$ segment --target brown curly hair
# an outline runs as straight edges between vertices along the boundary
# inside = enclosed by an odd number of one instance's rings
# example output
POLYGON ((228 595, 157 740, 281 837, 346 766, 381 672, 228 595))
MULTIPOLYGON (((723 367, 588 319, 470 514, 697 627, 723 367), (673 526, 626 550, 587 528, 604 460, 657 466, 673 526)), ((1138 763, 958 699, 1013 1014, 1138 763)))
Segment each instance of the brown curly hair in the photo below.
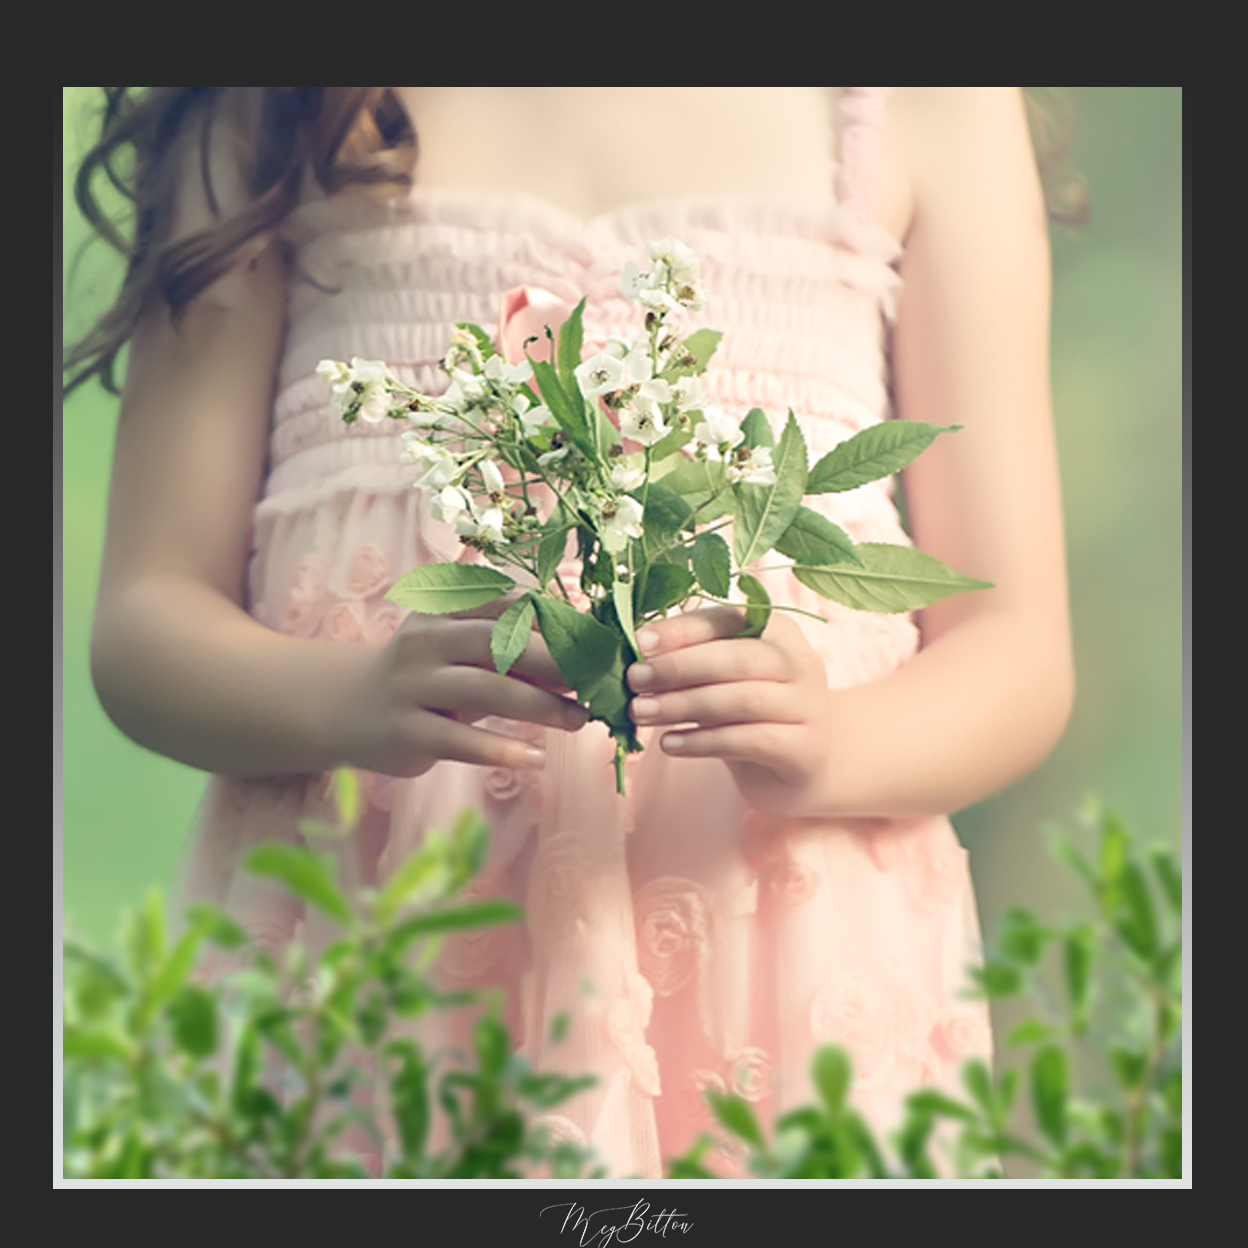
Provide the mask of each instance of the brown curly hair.
MULTIPOLYGON (((352 183, 405 192, 411 185, 418 141, 406 111, 392 87, 105 87, 101 136, 82 161, 74 184, 75 201, 96 232, 128 260, 123 287, 109 312, 65 355, 66 395, 95 375, 110 393, 118 393, 115 373, 118 356, 154 299, 162 299, 177 319, 193 299, 231 268, 249 250, 271 237, 297 204, 304 172, 309 169, 328 194, 352 183), (231 216, 221 214, 208 169, 214 129, 227 116, 237 124, 242 117, 240 153, 249 204, 231 216), (190 158, 197 158, 205 197, 218 223, 176 240, 171 230, 177 184, 190 158), (133 206, 133 239, 125 238, 100 205, 93 187, 101 175, 133 206)), ((1086 195, 1066 163, 1075 128, 1068 99, 1055 88, 1025 88, 1029 116, 1051 220, 1078 225, 1087 219, 1086 195)))
POLYGON ((162 298, 176 319, 198 294, 229 270, 244 252, 272 235, 297 204, 304 170, 310 170, 328 194, 352 183, 405 190, 410 187, 416 152, 415 134, 400 101, 389 87, 105 87, 100 139, 85 155, 74 182, 74 200, 95 231, 126 258, 128 270, 115 304, 65 358, 66 394, 95 375, 112 394, 117 394, 116 359, 154 298, 162 298), (221 212, 208 167, 214 132, 227 115, 239 128, 241 167, 249 202, 243 210, 227 217, 221 212), (176 191, 189 157, 198 159, 203 190, 217 223, 184 238, 170 239, 176 191), (102 208, 94 188, 101 176, 132 205, 132 238, 126 238, 102 208))

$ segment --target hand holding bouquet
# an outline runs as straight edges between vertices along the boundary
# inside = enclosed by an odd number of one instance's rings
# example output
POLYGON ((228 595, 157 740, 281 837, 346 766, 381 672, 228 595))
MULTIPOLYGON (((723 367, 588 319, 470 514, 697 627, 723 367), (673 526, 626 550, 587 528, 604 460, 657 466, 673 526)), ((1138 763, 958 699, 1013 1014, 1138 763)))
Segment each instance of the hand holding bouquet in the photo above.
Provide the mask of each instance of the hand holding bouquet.
POLYGON ((641 748, 629 713, 625 669, 639 657, 638 629, 693 601, 721 604, 745 599, 745 636, 761 635, 774 604, 752 570, 774 550, 802 584, 848 607, 884 613, 919 609, 956 592, 986 587, 910 547, 852 542, 844 530, 802 503, 806 495, 850 490, 903 468, 946 428, 899 420, 866 428, 810 466, 802 433, 791 410, 778 439, 759 408, 738 420, 711 405, 702 377, 721 335, 705 328, 681 336, 680 316, 703 306, 698 257, 680 242, 670 239, 649 245, 650 271, 627 264, 619 289, 644 309, 644 328, 630 341, 612 338, 602 351, 582 361, 582 301, 562 325, 550 359, 509 363, 477 325, 457 324, 443 365, 451 384, 436 398, 407 389, 378 361, 322 362, 318 369, 348 421, 404 420, 403 459, 419 469, 415 487, 429 492, 433 516, 451 525, 487 562, 434 564, 417 569, 398 582, 387 596, 409 610, 430 614, 460 613, 516 593, 493 627, 491 648, 498 672, 507 674, 537 626, 568 685, 615 739, 617 790, 623 791, 623 757, 641 748), (573 539, 580 559, 580 611, 558 570, 573 539))

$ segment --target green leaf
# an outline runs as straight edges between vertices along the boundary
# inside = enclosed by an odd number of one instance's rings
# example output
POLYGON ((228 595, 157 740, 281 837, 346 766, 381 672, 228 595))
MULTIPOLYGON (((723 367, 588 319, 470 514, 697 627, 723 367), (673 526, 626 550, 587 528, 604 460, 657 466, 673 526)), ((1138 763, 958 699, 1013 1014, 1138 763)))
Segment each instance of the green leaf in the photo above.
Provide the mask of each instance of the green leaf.
POLYGON ((225 949, 233 951, 244 947, 248 942, 248 935, 236 922, 214 907, 203 905, 196 905, 189 910, 187 916, 189 922, 203 933, 205 939, 225 949))
POLYGON ((1138 1090, 1143 1083, 1148 1067, 1148 1052, 1134 1051, 1118 1046, 1110 1046, 1108 1053, 1109 1060, 1119 1086, 1128 1093, 1138 1090))
POLYGON ((640 648, 637 642, 635 632, 633 607, 634 583, 632 579, 622 580, 617 576, 612 585, 612 601, 615 608, 617 618, 626 640, 634 655, 640 655, 640 648))
POLYGON ((158 1008, 171 999, 184 985, 194 966, 197 954, 203 938, 203 932, 192 925, 183 935, 161 968, 150 990, 150 1000, 153 1007, 158 1008))
POLYGON ((1122 908, 1115 924, 1116 930, 1125 943, 1142 959, 1150 960, 1157 954, 1157 934, 1154 910, 1143 873, 1135 861, 1129 861, 1123 866, 1120 877, 1120 893, 1122 908))
POLYGON ((568 604, 544 597, 534 599, 541 631, 552 656, 568 684, 589 707, 591 716, 622 730, 632 731, 627 714, 628 693, 624 683, 623 636, 587 614, 582 614, 568 604))
MULTIPOLYGON (((688 501, 679 493, 662 483, 652 482, 646 490, 644 497, 644 523, 646 528, 667 534, 673 534, 684 528, 693 519, 693 509, 688 501)), ((642 490, 637 490, 632 495, 638 502, 642 501, 642 490)))
POLYGON ((749 1104, 738 1097, 708 1092, 706 1097, 717 1121, 727 1130, 754 1148, 762 1151, 765 1147, 765 1141, 757 1119, 749 1104))
POLYGON ((322 859, 307 851, 280 844, 265 844, 252 851, 243 862, 244 869, 257 876, 279 880, 297 895, 343 924, 349 924, 352 919, 352 912, 346 900, 335 884, 331 867, 322 859))
POLYGON ((1040 960, 1048 935, 1047 931, 1037 923, 1033 915, 1023 909, 1015 907, 1007 911, 1002 920, 1002 927, 999 942, 1002 951, 1013 960, 1028 965, 1035 965, 1040 960))
POLYGON ((825 597, 855 609, 881 613, 892 613, 919 610, 955 593, 992 587, 989 583, 962 576, 931 556, 912 548, 887 544, 863 543, 856 547, 861 566, 838 565, 834 567, 794 566, 793 573, 800 582, 825 597))
POLYGON ((1176 916, 1182 912, 1182 875, 1172 852, 1166 846, 1155 846, 1149 851, 1148 858, 1168 904, 1176 916))
POLYGON ((1020 1024, 1011 1031, 1005 1040, 1008 1045, 1016 1047, 1025 1045, 1049 1043, 1060 1038, 1061 1034, 1060 1029, 1042 1023, 1037 1020, 1029 1020, 1020 1024))
POLYGON ((497 620, 491 633, 491 651, 498 674, 505 675, 523 653, 531 637, 536 618, 536 614, 530 596, 526 595, 513 602, 497 620))
POLYGON ((756 578, 746 573, 738 575, 738 586, 748 599, 745 614, 745 629, 738 635, 742 637, 760 637, 768 624, 771 611, 771 601, 766 589, 756 578))
POLYGON ((908 1109, 920 1114, 936 1117, 946 1117, 969 1123, 980 1122, 980 1116, 967 1106, 943 1094, 933 1091, 922 1091, 908 1095, 906 1102, 908 1109))
POLYGON ((762 408, 752 408, 741 423, 746 445, 751 448, 760 447, 774 447, 776 441, 770 422, 762 408))
POLYGON ((1014 995, 1021 991, 1023 986, 1023 976, 1017 968, 1003 963, 990 962, 982 967, 971 969, 971 974, 987 996, 1000 997, 1014 995))
POLYGON ((441 563, 420 567, 400 579, 386 595, 387 599, 413 611, 424 614, 446 614, 470 610, 502 597, 517 584, 509 577, 489 567, 454 563, 441 563))
POLYGON ((1163 1177, 1169 1179, 1182 1179, 1182 1130, 1178 1128, 1167 1128, 1161 1132, 1160 1143, 1162 1161, 1163 1177))
POLYGON ((94 1029, 66 1026, 63 1031, 62 1046, 63 1058, 67 1061, 78 1059, 86 1060, 101 1059, 125 1063, 131 1060, 132 1054, 130 1046, 125 1039, 113 1033, 94 1029))
POLYGON ((1072 842, 1060 829, 1049 827, 1050 849, 1052 856, 1080 877, 1088 887, 1095 892, 1097 888, 1097 880, 1096 873, 1072 842))
POLYGON ((1063 946, 1063 966, 1066 989, 1070 1000, 1076 1026, 1081 1030, 1088 1008, 1095 934, 1089 925, 1081 925, 1068 933, 1063 946))
POLYGON ((698 374, 704 372, 722 337, 722 332, 704 328, 693 332, 682 341, 687 354, 693 357, 693 363, 689 365, 681 365, 674 369, 665 370, 663 377, 669 380, 692 372, 698 374))
POLYGON ((534 360, 532 364, 535 378, 541 392, 541 397, 562 430, 583 453, 592 459, 597 456, 596 439, 586 418, 586 404, 577 387, 564 388, 554 367, 546 361, 534 360))
POLYGON ((698 583, 705 592, 717 598, 727 598, 730 590, 731 556, 727 543, 718 533, 705 532, 698 535, 692 547, 692 566, 698 583))
POLYGON ((838 1116, 844 1108, 851 1079, 850 1061, 844 1051, 834 1046, 824 1046, 817 1051, 812 1063, 812 1079, 830 1116, 838 1116))
POLYGON ((583 331, 582 320, 586 301, 583 297, 560 328, 558 339, 558 366, 559 378, 565 390, 570 393, 576 388, 575 369, 581 365, 583 331))
POLYGON ((187 985, 169 1003, 168 1013, 172 1023, 174 1040, 182 1051, 194 1058, 205 1058, 216 1052, 218 1041, 217 1002, 214 996, 204 988, 194 985, 187 985))
POLYGON ((498 900, 487 900, 457 907, 418 915, 399 924, 393 929, 392 937, 399 949, 420 936, 520 922, 525 918, 523 910, 511 903, 498 900))
POLYGON ((775 484, 770 486, 739 484, 733 487, 736 503, 736 518, 733 528, 734 553, 738 567, 747 568, 767 553, 789 527, 801 507, 807 484, 806 445, 795 417, 790 410, 787 422, 772 456, 775 484))
POLYGON ((961 1073, 963 1083, 974 1100, 990 1117, 995 1115, 997 1102, 993 1092, 991 1076, 986 1065, 982 1060, 975 1059, 964 1064, 961 1073))
POLYGON ((1041 1050, 1031 1062, 1031 1091, 1038 1127, 1048 1140, 1059 1147, 1066 1143, 1066 1106, 1069 1083, 1068 1063, 1065 1053, 1054 1045, 1041 1050))
POLYGON ((843 492, 899 471, 915 458, 941 433, 961 428, 957 426, 943 427, 903 420, 891 420, 864 429, 840 444, 815 464, 811 471, 806 493, 843 492))
POLYGON ((356 775, 350 768, 339 767, 334 772, 332 777, 339 822, 346 829, 354 828, 361 807, 360 786, 356 775))
POLYGON ((645 572, 639 613, 644 619, 660 613, 685 600, 694 587, 694 577, 687 567, 669 563, 655 563, 645 572))
POLYGON ((775 543, 775 550, 802 565, 813 566, 835 565, 845 563, 857 566, 863 566, 853 543, 844 530, 817 512, 802 505, 789 527, 775 543))

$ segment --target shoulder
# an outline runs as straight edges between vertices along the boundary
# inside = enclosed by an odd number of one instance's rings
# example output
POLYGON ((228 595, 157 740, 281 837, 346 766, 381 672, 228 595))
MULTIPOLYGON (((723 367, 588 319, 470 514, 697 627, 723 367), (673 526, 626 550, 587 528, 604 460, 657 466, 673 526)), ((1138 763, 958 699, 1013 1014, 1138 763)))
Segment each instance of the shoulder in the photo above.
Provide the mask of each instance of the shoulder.
POLYGON ((889 94, 875 204, 881 223, 906 241, 920 222, 961 222, 967 228, 982 228, 985 223, 1013 222, 1028 230, 1045 228, 1045 211, 1021 87, 894 87, 889 94))

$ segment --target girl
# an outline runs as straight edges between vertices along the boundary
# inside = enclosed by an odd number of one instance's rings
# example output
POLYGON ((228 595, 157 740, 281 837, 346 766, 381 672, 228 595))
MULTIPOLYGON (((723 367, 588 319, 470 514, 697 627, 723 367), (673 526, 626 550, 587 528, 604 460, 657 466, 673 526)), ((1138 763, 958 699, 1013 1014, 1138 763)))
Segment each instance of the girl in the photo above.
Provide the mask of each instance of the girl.
MULTIPOLYGON (((599 1080, 551 1121, 554 1131, 594 1145, 613 1175, 651 1175, 709 1125, 701 1093, 731 1088, 767 1115, 811 1098, 809 1057, 824 1042, 849 1049, 858 1106, 884 1128, 915 1086, 953 1087, 962 1061, 990 1053, 986 1010, 961 998, 979 938, 967 862, 945 815, 995 792, 1041 762, 1062 732, 1073 696, 1061 522, 1047 378, 1048 258, 1044 205, 1019 88, 155 88, 139 102, 112 88, 104 138, 84 164, 82 185, 127 144, 136 152, 137 231, 127 283, 111 315, 71 359, 76 380, 110 373, 120 345, 130 342, 92 657, 97 691, 113 722, 137 742, 213 773, 190 859, 189 899, 221 903, 265 945, 329 939, 317 916, 236 869, 256 842, 299 839, 299 820, 324 812, 326 772, 344 764, 365 772, 368 803, 342 867, 363 886, 383 879, 424 836, 472 805, 491 823, 491 850, 475 892, 525 904, 526 931, 449 941, 435 970, 445 987, 504 986, 513 1038, 534 1060, 599 1080), (773 600, 822 614, 826 624, 776 611, 762 640, 740 639, 741 613, 727 608, 690 611, 647 629, 628 679, 647 750, 631 760, 627 799, 616 798, 609 740, 568 697, 539 637, 507 678, 492 670, 488 619, 405 618, 383 595, 411 567, 463 553, 399 459, 397 426, 344 426, 314 370, 321 358, 383 358, 408 385, 435 392, 453 321, 474 320, 514 346, 586 297, 586 349, 639 327, 615 280, 661 237, 676 237, 702 256, 706 325, 726 332, 705 381, 724 411, 797 412, 813 461, 859 428, 893 416, 964 428, 939 440, 904 474, 908 529, 918 546, 995 589, 945 600, 916 619, 840 610, 776 571, 766 575, 773 600), (566 1042, 547 1049, 552 1020, 573 1020, 566 1042)), ((908 541, 888 482, 814 500, 856 540, 908 541)), ((465 1042, 470 1021, 459 1017, 425 1042, 448 1049, 465 1042)))

